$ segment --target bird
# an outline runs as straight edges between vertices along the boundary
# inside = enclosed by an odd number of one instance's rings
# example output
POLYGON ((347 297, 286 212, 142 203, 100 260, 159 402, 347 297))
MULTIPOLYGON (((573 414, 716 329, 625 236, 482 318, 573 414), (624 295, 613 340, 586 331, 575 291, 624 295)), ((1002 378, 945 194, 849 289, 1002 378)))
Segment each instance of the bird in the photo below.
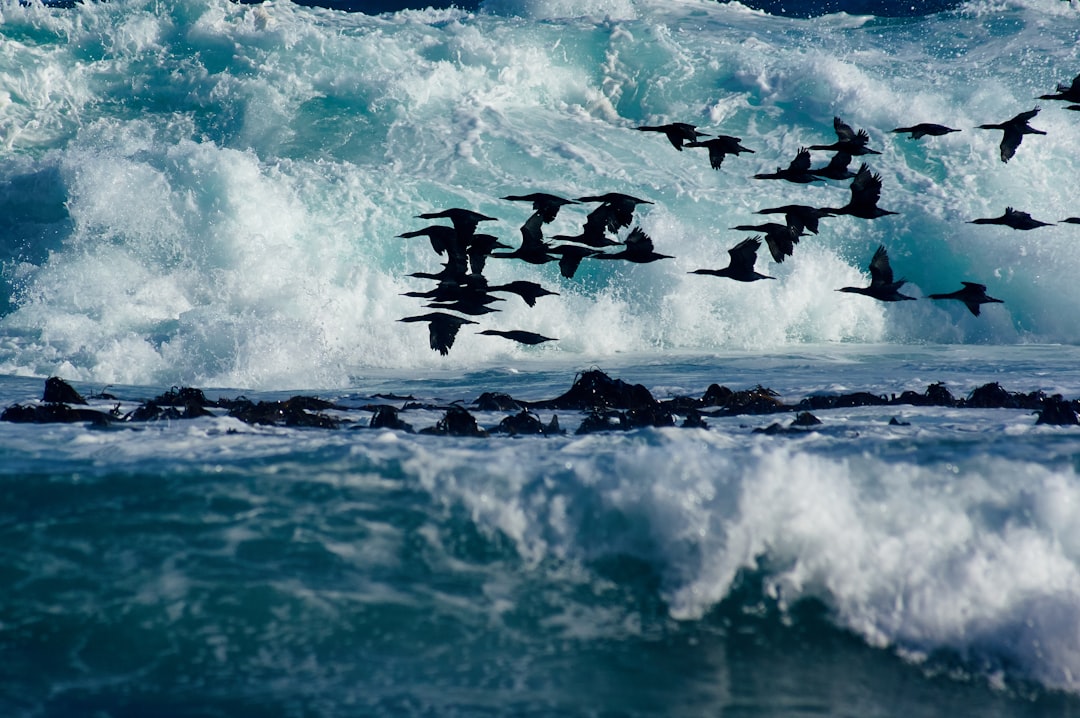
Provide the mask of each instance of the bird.
POLYGON ((724 135, 719 135, 714 138, 704 141, 689 141, 685 147, 703 147, 708 149, 711 167, 715 170, 719 170, 727 154, 754 153, 752 149, 746 148, 741 145, 741 138, 724 135))
POLYGON ((856 174, 850 186, 851 198, 845 206, 838 208, 825 208, 825 211, 838 215, 842 214, 867 219, 875 219, 880 217, 898 213, 882 209, 877 206, 880 196, 882 180, 880 175, 871 172, 868 166, 864 162, 856 174))
POLYGON ((490 217, 471 210, 460 208, 450 208, 439 212, 423 213, 416 217, 426 219, 449 219, 463 240, 473 235, 480 221, 497 221, 496 218, 490 217))
POLYGON ((1045 226, 1049 226, 1053 224, 1034 219, 1029 213, 1016 210, 1011 207, 1006 207, 1004 214, 998 217, 988 218, 980 218, 969 221, 969 223, 980 224, 993 224, 1007 226, 1017 230, 1029 230, 1045 226))
POLYGON ((931 123, 919 123, 909 127, 896 128, 891 131, 894 133, 910 133, 909 139, 914 140, 918 140, 925 136, 941 136, 949 133, 962 131, 942 125, 931 123))
POLYGON ((1000 155, 1001 161, 1006 163, 1013 157, 1025 134, 1035 134, 1046 135, 1046 132, 1033 128, 1028 123, 1040 112, 1040 107, 1036 106, 1033 110, 1021 113, 1002 123, 978 125, 979 129, 1003 130, 1003 137, 1000 144, 1000 155))
POLYGON ((434 312, 426 314, 402 318, 397 321, 404 322, 428 322, 430 347, 443 355, 447 355, 454 342, 460 327, 465 324, 477 324, 474 321, 442 312, 434 312))
MULTIPOLYGON (((1060 84, 1057 85, 1058 94, 1051 94, 1041 95, 1039 99, 1061 100, 1071 102, 1080 102, 1080 75, 1077 75, 1072 81, 1070 85, 1060 84)), ((1067 109, 1073 109, 1072 107, 1067 109)))
POLYGON ((573 279, 583 259, 596 256, 600 251, 592 247, 575 243, 554 245, 548 251, 559 256, 559 262, 560 274, 567 279, 573 279))
POLYGON ((641 199, 626 194, 615 192, 604 193, 606 194, 576 198, 578 202, 587 203, 600 203, 600 206, 588 215, 585 225, 585 234, 603 233, 607 231, 616 232, 622 228, 630 226, 633 220, 633 213, 638 204, 654 204, 650 201, 641 199))
POLYGON ((721 269, 700 269, 694 270, 688 273, 724 277, 743 282, 751 282, 763 279, 774 279, 776 278, 755 272, 754 266, 756 262, 757 253, 762 241, 760 237, 753 237, 744 240, 727 251, 730 257, 729 265, 721 269))
POLYGON ((852 159, 852 155, 846 152, 837 152, 833 156, 828 164, 823 167, 809 170, 810 174, 823 179, 845 180, 853 178, 856 173, 851 171, 848 167, 852 159))
POLYGON ((907 282, 903 279, 894 281, 892 269, 884 245, 880 245, 873 256, 869 266, 871 279, 869 287, 844 287, 837 290, 841 292, 854 293, 869 296, 880 301, 888 302, 917 299, 916 298, 899 293, 899 288, 907 282))
POLYGON ((950 293, 937 293, 928 295, 928 298, 939 300, 952 299, 962 301, 974 316, 980 316, 980 305, 987 303, 1003 303, 1003 300, 990 297, 986 294, 986 286, 978 283, 962 281, 963 288, 950 293))
POLYGON ((1076 224, 1080 224, 1080 217, 1070 217, 1061 221, 1067 223, 1076 224))
POLYGON ((812 145, 807 149, 814 150, 826 150, 842 152, 852 155, 881 154, 877 151, 868 148, 869 136, 865 130, 860 129, 857 133, 838 117, 834 117, 833 124, 838 141, 828 145, 812 145))
POLYGON ((547 289, 535 282, 520 280, 516 280, 500 285, 489 286, 487 292, 503 292, 516 294, 530 307, 535 306, 536 300, 541 297, 545 296, 558 295, 559 293, 547 289))
POLYGON ((525 345, 536 345, 550 341, 557 341, 556 339, 532 332, 521 330, 502 330, 489 329, 478 332, 478 334, 496 336, 500 336, 525 345))
POLYGON ((400 238, 411 238, 421 236, 428 236, 431 247, 437 254, 442 255, 448 252, 459 251, 463 253, 465 249, 459 244, 457 231, 453 228, 440 225, 431 226, 397 235, 400 238))
POLYGON ((482 275, 487 259, 495 249, 512 249, 509 245, 503 244, 494 235, 480 234, 474 234, 470 240, 466 252, 471 272, 475 275, 482 275))
POLYGON ((818 234, 819 226, 819 220, 824 217, 835 216, 827 210, 804 205, 793 204, 778 207, 756 210, 755 214, 784 214, 786 224, 795 232, 801 235, 804 230, 814 234, 818 234))
POLYGON ((796 156, 789 164, 787 168, 778 167, 775 173, 763 173, 754 175, 754 179, 770 179, 785 180, 795 183, 809 183, 821 179, 810 173, 811 163, 809 148, 800 148, 796 156))
POLYGON ((535 211, 521 227, 522 242, 519 248, 508 252, 493 252, 488 256, 492 258, 505 259, 518 259, 525 262, 538 265, 556 261, 557 257, 549 253, 550 245, 544 241, 542 230, 543 216, 540 211, 535 211))
POLYGON ((802 233, 794 230, 790 225, 770 222, 759 225, 739 225, 732 228, 736 230, 764 232, 764 238, 774 260, 778 263, 782 263, 786 257, 793 254, 794 245, 798 243, 802 233))
POLYGON ((639 227, 634 227, 626 238, 623 250, 609 253, 598 253, 592 256, 597 259, 610 260, 623 260, 635 263, 649 263, 666 258, 674 258, 669 255, 661 254, 656 252, 652 238, 639 227))
POLYGON ((560 197, 549 193, 538 192, 525 195, 513 195, 501 197, 502 200, 531 202, 535 212, 539 213, 544 224, 552 222, 556 217, 560 208, 568 204, 577 204, 577 201, 560 197))
POLYGON ((636 129, 640 131, 646 131, 659 132, 665 134, 670 142, 678 151, 682 151, 685 142, 694 142, 698 137, 707 136, 707 134, 697 131, 696 126, 688 123, 678 122, 655 126, 638 126, 636 129))

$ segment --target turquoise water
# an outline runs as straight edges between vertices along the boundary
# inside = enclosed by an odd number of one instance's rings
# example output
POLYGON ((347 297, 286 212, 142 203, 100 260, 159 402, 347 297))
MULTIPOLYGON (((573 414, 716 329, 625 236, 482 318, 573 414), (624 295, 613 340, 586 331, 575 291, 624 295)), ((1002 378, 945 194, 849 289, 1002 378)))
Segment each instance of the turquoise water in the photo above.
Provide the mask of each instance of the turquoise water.
MULTIPOLYGON (((191 1, 90 3, 65 10, 0 2, 0 406, 40 404, 45 377, 67 378, 101 411, 127 410, 174 387, 200 386, 212 397, 280 400, 302 392, 340 403, 341 429, 247 425, 217 408, 209 418, 113 424, 0 424, 0 714, 18 716, 695 715, 800 716, 1079 715, 1080 667, 1080 438, 1075 427, 1037 425, 1031 410, 882 406, 820 410, 821 428, 801 435, 754 433, 792 415, 707 417, 707 428, 651 428, 576 436, 580 412, 537 410, 543 422, 557 414, 565 436, 469 438, 367 429, 371 402, 420 403, 402 415, 418 429, 435 424, 452 401, 469 406, 486 390, 534 401, 558 397, 588 368, 646 387, 655 397, 701 396, 711 384, 770 387, 789 404, 820 393, 897 394, 942 382, 959 398, 992 381, 1011 391, 1080 396, 1075 241, 1079 116, 1048 100, 1010 163, 998 159, 999 134, 975 126, 1012 117, 1080 72, 1075 2, 973 2, 915 17, 829 15, 810 21, 705 1, 483 2, 477 7, 364 15, 290 4, 191 1), (446 357, 430 349, 425 326, 396 321, 428 310, 413 296, 431 284, 405 275, 440 268, 426 241, 397 238, 425 225, 416 215, 458 205, 496 217, 483 228, 515 247, 530 207, 498 198, 535 190, 571 197, 614 191, 651 200, 634 214, 668 259, 644 266, 586 260, 573 280, 554 267, 490 260, 490 282, 534 281, 557 292, 530 307, 513 296, 460 332, 446 357), (832 142, 834 115, 868 132, 889 218, 831 217, 781 265, 760 251, 756 268, 778 279, 747 285, 688 272, 722 265, 757 209, 789 203, 840 206, 849 194, 843 181, 801 185, 749 179, 787 164, 801 146, 832 142), (687 120, 709 133, 738 135, 753 150, 711 170, 706 156, 633 127, 687 120), (867 263, 881 243, 915 301, 888 305, 834 290, 868 282, 867 263), (998 303, 973 316, 960 304, 925 299, 964 280, 982 282, 998 303), (1056 224, 1027 232, 967 223, 1009 206, 1056 224), (915 142, 889 131, 921 120, 949 124, 962 132, 915 142), (477 333, 484 328, 531 330, 558 339, 533 348, 477 333)), ((585 211, 567 206, 544 235, 578 234, 585 211)), ((480 426, 494 427, 506 413, 475 410, 480 426)))

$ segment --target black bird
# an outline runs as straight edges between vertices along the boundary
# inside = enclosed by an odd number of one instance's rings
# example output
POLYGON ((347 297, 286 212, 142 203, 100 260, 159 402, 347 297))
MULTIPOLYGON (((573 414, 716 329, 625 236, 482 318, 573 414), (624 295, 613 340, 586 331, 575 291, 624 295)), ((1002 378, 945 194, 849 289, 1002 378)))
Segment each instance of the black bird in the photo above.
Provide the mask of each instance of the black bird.
POLYGON ((411 231, 396 236, 400 238, 411 238, 421 236, 428 236, 431 247, 437 254, 442 255, 448 252, 456 252, 463 253, 464 249, 459 242, 457 231, 452 227, 433 225, 419 230, 411 231))
POLYGON ((942 293, 930 294, 927 298, 939 300, 952 299, 962 301, 974 316, 980 316, 980 305, 987 303, 1003 303, 1003 300, 990 297, 986 294, 986 286, 982 284, 963 281, 963 288, 951 293, 942 293))
POLYGON ((501 330, 490 329, 477 332, 483 335, 500 336, 525 345, 537 345, 549 341, 556 341, 556 339, 544 336, 536 333, 520 330, 501 330))
POLYGON ((796 156, 786 168, 777 168, 776 172, 770 173, 755 174, 754 179, 770 179, 785 180, 795 183, 809 183, 820 179, 811 173, 811 159, 809 149, 801 147, 796 156))
POLYGON ((442 312, 434 312, 426 314, 404 318, 397 320, 403 322, 428 322, 430 347, 443 355, 447 355, 454 342, 460 327, 465 324, 477 324, 474 321, 442 312))
POLYGON ((535 306, 536 300, 541 297, 552 295, 558 295, 558 293, 549 290, 534 282, 520 280, 516 280, 507 283, 488 287, 488 292, 503 292, 516 294, 530 307, 535 306))
POLYGON ((1028 213, 1016 210, 1011 207, 1007 207, 1004 214, 998 217, 988 218, 979 218, 968 223, 981 224, 991 224, 1007 226, 1017 230, 1029 230, 1045 226, 1049 226, 1053 224, 1036 220, 1028 213))
POLYGON ((902 279, 894 281, 892 270, 885 247, 881 245, 876 251, 869 266, 871 279, 869 287, 844 287, 836 290, 842 292, 855 293, 869 296, 880 301, 889 302, 905 300, 914 300, 915 297, 904 295, 898 291, 907 281, 902 279))
POLYGON ((834 216, 830 211, 809 206, 793 204, 773 208, 769 208, 756 211, 756 214, 784 214, 786 224, 797 234, 801 235, 804 230, 814 234, 818 234, 819 226, 819 219, 834 216))
POLYGON ((561 206, 578 203, 574 200, 567 199, 551 194, 539 192, 525 195, 514 195, 502 197, 502 200, 531 202, 533 210, 540 214, 543 223, 547 224, 555 219, 561 206))
POLYGON ((1013 157, 1025 134, 1035 134, 1046 135, 1046 132, 1032 128, 1028 123, 1032 119, 1039 113, 1040 109, 1037 105, 1033 110, 1021 113, 1003 123, 978 125, 982 129, 994 129, 1003 131, 1003 136, 1000 146, 1000 153, 1001 161, 1006 163, 1013 157))
POLYGON ((752 237, 744 240, 727 251, 730 257, 729 265, 721 269, 700 269, 694 270, 688 273, 725 277, 742 282, 750 282, 765 279, 776 279, 756 272, 754 267, 761 242, 761 237, 752 237))
POLYGON ((552 246, 549 251, 553 254, 559 255, 559 266, 561 275, 568 279, 572 279, 584 258, 593 257, 599 254, 599 250, 582 244, 571 243, 552 246))
POLYGON ((431 219, 449 219, 458 233, 460 238, 464 240, 473 235, 480 221, 497 221, 496 218, 490 217, 471 210, 460 208, 451 208, 442 211, 417 215, 418 218, 431 219))
POLYGON ((487 259, 495 249, 510 249, 509 245, 504 244, 492 235, 480 234, 474 234, 468 244, 466 251, 471 271, 474 275, 482 275, 487 259))
POLYGON ((814 150, 825 150, 843 152, 851 155, 880 154, 880 152, 867 148, 869 137, 865 130, 860 129, 857 133, 838 117, 834 117, 833 124, 838 141, 829 145, 812 145, 807 149, 814 150))
POLYGON ((666 135, 668 139, 677 150, 682 151, 684 142, 693 142, 699 137, 709 135, 697 131, 695 125, 679 122, 656 126, 640 126, 635 129, 642 131, 660 132, 666 135))
POLYGON ((771 222, 759 225, 741 225, 731 228, 742 231, 755 231, 764 232, 764 237, 774 261, 781 264, 786 257, 793 254, 794 245, 798 243, 802 232, 796 232, 790 225, 771 222))
POLYGON ((625 240, 623 250, 610 253, 598 253, 592 256, 597 259, 616 260, 623 260, 635 263, 649 263, 666 258, 673 258, 669 255, 662 254, 655 252, 653 240, 639 227, 634 227, 625 240))
MULTIPOLYGON (((1072 81, 1071 85, 1059 84, 1057 86, 1058 94, 1052 94, 1042 95, 1039 99, 1061 100, 1071 102, 1080 102, 1080 75, 1077 75, 1072 81)), ((1072 107, 1067 109, 1073 109, 1072 107)))
POLYGON ((589 214, 586 221, 584 234, 589 235, 602 234, 607 231, 616 232, 623 227, 627 227, 632 223, 634 210, 640 204, 652 204, 652 202, 614 191, 602 195, 590 196, 577 198, 577 202, 592 203, 600 202, 600 206, 589 214))
POLYGON ((852 158, 852 155, 846 152, 837 152, 833 156, 828 164, 823 167, 809 170, 811 174, 823 179, 844 180, 853 178, 857 174, 848 168, 852 158))
POLYGON ((685 147, 703 147, 708 149, 711 167, 715 170, 719 170, 727 154, 753 153, 755 151, 744 147, 740 143, 742 138, 724 135, 719 135, 713 139, 702 141, 693 140, 687 143, 685 147))
POLYGON ((851 197, 848 203, 840 208, 828 208, 824 210, 837 215, 842 214, 867 219, 875 219, 880 217, 898 213, 882 209, 877 206, 880 197, 882 182, 881 176, 870 171, 868 166, 864 163, 856 174, 850 186, 851 197))
POLYGON ((492 252, 489 256, 493 258, 518 259, 527 263, 539 265, 554 261, 556 257, 550 254, 550 245, 543 240, 542 228, 543 218, 540 212, 536 210, 521 227, 522 243, 518 249, 508 252, 492 252))
POLYGON ((949 133, 962 131, 942 125, 931 123, 920 123, 909 127, 904 127, 893 129, 892 132, 897 133, 910 133, 909 139, 914 140, 918 140, 925 136, 941 136, 949 133))
POLYGON ((1065 223, 1080 224, 1080 217, 1070 217, 1063 220, 1061 221, 1065 223))

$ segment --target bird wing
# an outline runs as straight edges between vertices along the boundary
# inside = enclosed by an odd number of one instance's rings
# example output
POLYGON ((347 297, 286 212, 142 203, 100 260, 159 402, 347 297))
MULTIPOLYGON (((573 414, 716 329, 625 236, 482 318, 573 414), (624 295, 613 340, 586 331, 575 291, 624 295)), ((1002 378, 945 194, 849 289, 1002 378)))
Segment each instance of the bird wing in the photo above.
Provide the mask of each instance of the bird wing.
POLYGON ((822 172, 830 172, 834 171, 839 172, 847 169, 852 159, 852 155, 846 152, 841 151, 834 154, 822 172))
POLYGON ((857 141, 855 131, 838 117, 834 117, 833 125, 837 137, 841 142, 850 141, 852 142, 857 141))
POLYGON ((522 236, 522 249, 530 249, 536 251, 540 251, 548 249, 544 241, 542 230, 543 216, 540 211, 536 211, 525 222, 520 229, 522 236))
POLYGON ((880 198, 882 183, 880 175, 872 173, 864 162, 854 177, 850 186, 852 205, 876 206, 880 198))
POLYGON ((1000 157, 1002 162, 1008 162, 1014 155, 1016 150, 1021 143, 1023 136, 1022 132, 1010 125, 1003 132, 1003 137, 1000 144, 1000 157))
POLYGON ((864 129, 860 129, 852 140, 853 143, 862 146, 866 146, 870 139, 868 134, 864 129))
POLYGON ((800 149, 796 156, 788 166, 789 171, 804 173, 810 170, 811 164, 810 150, 804 147, 800 149))
POLYGON ((1039 113, 1040 109, 1039 107, 1035 107, 1034 109, 1026 112, 1020 113, 1013 118, 1007 123, 1012 124, 1016 124, 1018 125, 1025 124, 1032 119, 1039 113))
POLYGON ((654 251, 654 244, 652 239, 639 227, 634 227, 629 234, 624 242, 628 253, 637 254, 647 254, 654 251))
POLYGON ((736 269, 742 272, 748 272, 752 271, 756 262, 757 252, 761 244, 761 236, 756 236, 742 241, 727 251, 730 257, 730 265, 732 269, 736 269))
POLYGON ((986 285, 974 282, 962 281, 961 283, 967 288, 973 291, 977 291, 981 293, 985 292, 987 288, 986 285))
POLYGON ((884 285, 893 283, 893 272, 889 260, 887 252, 884 245, 880 245, 873 256, 869 266, 869 270, 871 277, 871 286, 884 285))

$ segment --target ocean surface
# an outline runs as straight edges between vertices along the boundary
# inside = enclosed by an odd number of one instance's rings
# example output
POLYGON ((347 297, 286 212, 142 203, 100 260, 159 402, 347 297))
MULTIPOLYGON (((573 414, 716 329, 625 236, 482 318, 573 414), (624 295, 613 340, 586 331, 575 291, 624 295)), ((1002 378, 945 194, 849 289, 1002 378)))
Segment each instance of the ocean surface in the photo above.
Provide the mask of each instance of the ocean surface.
MULTIPOLYGON (((395 4, 116 0, 61 7, 0 0, 0 409, 43 410, 45 378, 63 377, 109 422, 0 423, 0 715, 16 717, 645 716, 1080 716, 1080 426, 1042 424, 1031 407, 989 408, 969 399, 989 384, 1019 395, 1080 397, 1080 223, 1080 154, 1080 112, 1040 97, 1080 74, 1080 7, 1075 0, 718 3, 704 0, 489 0, 427 10, 395 4), (586 259, 571 279, 551 265, 490 258, 484 272, 491 284, 530 280, 556 292, 529 305, 512 294, 461 328, 446 355, 431 349, 426 324, 397 321, 431 311, 419 297, 442 262, 427 239, 398 236, 441 222, 416 216, 458 206, 488 215, 479 229, 516 248, 532 207, 500 198, 536 191, 572 198, 618 192, 642 199, 633 220, 669 258, 646 264, 586 259), (825 395, 897 396, 941 384, 960 404, 879 403, 813 409, 820 425, 792 426, 795 415, 676 411, 674 424, 578 433, 590 412, 534 404, 534 416, 563 434, 432 435, 457 405, 489 431, 514 412, 476 403, 488 391, 529 403, 555 399, 594 368, 663 400, 764 387, 787 406, 825 395), (762 246, 755 268, 776 279, 745 283, 690 272, 725 266, 746 225, 783 219, 755 211, 794 203, 837 208, 848 202, 850 179, 797 184, 752 177, 788 165, 802 147, 835 142, 834 116, 866 134, 875 154, 853 158, 881 176, 883 218, 828 217, 780 264, 762 246), (244 421, 224 401, 277 402, 298 395, 329 401, 322 427, 244 421), (708 154, 635 127, 683 121, 751 148, 711 169, 708 154), (201 416, 130 420, 138 406, 180 388, 200 388, 214 404, 201 416), (913 301, 886 303, 835 289, 865 286, 879 244, 913 301), (993 298, 976 317, 960 302, 927 299, 964 281, 982 283, 993 298), (1000 160, 998 123, 1040 107, 1010 161, 1000 160), (1009 206, 1049 224, 1029 231, 970 222, 1002 215, 1009 206), (416 431, 370 427, 375 405, 391 405, 416 431), (891 130, 925 121, 961 130, 915 140, 891 130), (528 330, 556 340, 529 347, 480 330, 528 330)), ((564 206, 543 236, 578 235, 593 204, 564 206)))

